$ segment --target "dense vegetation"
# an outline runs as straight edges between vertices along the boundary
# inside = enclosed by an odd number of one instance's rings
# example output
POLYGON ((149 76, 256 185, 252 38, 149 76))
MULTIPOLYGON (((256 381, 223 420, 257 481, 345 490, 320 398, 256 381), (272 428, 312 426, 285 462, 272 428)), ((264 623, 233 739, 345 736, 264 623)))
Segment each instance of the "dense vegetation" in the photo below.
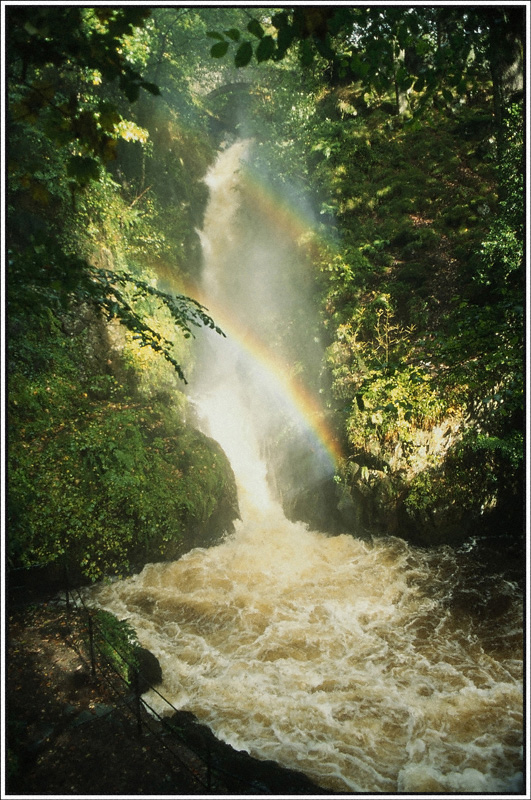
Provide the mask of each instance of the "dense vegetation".
POLYGON ((137 103, 136 122, 124 114, 144 83, 129 61, 140 44, 133 38, 125 59, 117 47, 139 19, 138 10, 18 9, 10 12, 10 188, 8 376, 9 382, 9 563, 14 566, 54 563, 91 578, 128 569, 133 563, 181 552, 185 529, 190 543, 208 541, 212 513, 221 511, 225 524, 237 513, 231 469, 217 445, 185 424, 184 371, 192 367, 188 340, 197 326, 215 324, 200 305, 177 291, 183 278, 198 268, 197 226, 205 194, 200 182, 213 153, 202 125, 191 138, 177 126, 169 109, 153 113, 148 96, 137 103), (137 123, 142 114, 151 117, 152 135, 137 123), (160 291, 161 275, 171 287, 171 294, 160 291))
MULTIPOLYGON (((522 24, 518 10, 491 7, 287 9, 102 8, 18 6, 8 8, 9 261, 8 332, 9 424, 9 562, 12 567, 67 561, 90 579, 158 554, 178 554, 185 531, 205 529, 218 511, 234 506, 232 479, 222 452, 188 425, 182 379, 193 366, 188 340, 199 325, 217 325, 185 289, 201 269, 198 236, 207 193, 201 180, 226 134, 255 136, 262 165, 316 204, 320 222, 299 238, 311 258, 326 355, 321 368, 330 417, 343 442, 345 457, 336 477, 338 497, 364 512, 352 514, 352 523, 436 540, 511 509, 515 525, 523 503, 523 197, 522 24)), ((314 380, 315 365, 301 365, 302 376, 314 380)))

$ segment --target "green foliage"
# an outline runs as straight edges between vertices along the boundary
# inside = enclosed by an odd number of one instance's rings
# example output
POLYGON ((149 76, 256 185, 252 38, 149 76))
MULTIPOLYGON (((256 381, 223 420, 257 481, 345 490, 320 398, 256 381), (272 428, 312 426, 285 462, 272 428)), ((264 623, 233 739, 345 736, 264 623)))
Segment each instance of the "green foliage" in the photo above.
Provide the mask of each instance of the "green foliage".
POLYGON ((92 352, 90 327, 73 336, 66 336, 55 316, 26 332, 23 345, 19 341, 11 361, 9 476, 9 557, 12 564, 27 566, 53 562, 65 558, 91 580, 108 573, 122 573, 133 562, 149 556, 162 555, 170 544, 178 544, 186 525, 208 520, 222 496, 229 489, 231 477, 225 459, 216 447, 200 434, 184 428, 177 407, 175 412, 137 395, 111 373, 101 373, 101 361, 92 352))
POLYGON ((94 644, 98 651, 103 657, 125 681, 129 681, 129 666, 138 666, 135 651, 139 645, 135 629, 125 620, 119 620, 112 613, 99 609, 92 612, 94 644))
POLYGON ((524 209, 523 205, 524 191, 524 145, 523 112, 521 104, 512 104, 507 110, 504 120, 504 148, 497 165, 498 178, 500 187, 500 203, 498 215, 494 218, 487 236, 482 245, 480 266, 475 282, 493 289, 496 293, 507 296, 523 287, 524 261, 523 245, 524 239, 524 209))
POLYGON ((193 336, 193 327, 203 325, 215 330, 219 334, 224 336, 223 332, 206 312, 205 307, 197 301, 183 295, 171 295, 128 273, 117 274, 108 270, 96 269, 91 272, 95 276, 94 283, 100 284, 104 290, 95 298, 96 305, 105 313, 107 320, 116 318, 133 334, 133 338, 139 340, 142 347, 149 346, 154 352, 161 352, 166 359, 174 368, 181 379, 186 383, 185 377, 180 365, 171 354, 172 342, 166 339, 149 325, 136 310, 135 305, 139 300, 154 299, 160 307, 164 307, 170 314, 176 327, 182 332, 185 339, 193 336))
POLYGON ((207 522, 220 500, 232 492, 232 475, 220 450, 202 435, 187 430, 183 422, 184 398, 177 385, 191 356, 185 342, 204 324, 222 333, 201 304, 176 289, 180 282, 179 266, 190 266, 205 195, 201 183, 211 152, 204 139, 181 131, 167 105, 155 113, 149 104, 159 90, 137 70, 151 69, 153 27, 145 9, 33 9, 12 11, 8 41, 10 56, 9 261, 8 265, 9 429, 9 564, 20 566, 68 562, 73 575, 96 579, 107 573, 122 574, 133 564, 181 552, 184 530, 207 522), (136 114, 127 106, 137 94, 136 114), (168 179, 168 169, 177 177, 173 186, 168 179))
MULTIPOLYGON (((326 363, 332 391, 331 410, 341 421, 347 458, 370 453, 382 462, 400 444, 405 453, 417 435, 449 416, 461 418, 466 434, 443 464, 432 465, 416 477, 406 502, 412 514, 460 504, 477 515, 518 491, 523 420, 523 154, 522 109, 508 106, 505 121, 491 110, 506 100, 498 86, 505 67, 517 64, 512 12, 495 9, 357 7, 261 9, 196 8, 58 9, 9 9, 7 42, 9 89, 9 396, 10 563, 24 565, 68 559, 90 578, 121 571, 145 557, 177 552, 184 529, 209 519, 232 482, 226 461, 214 444, 184 426, 177 379, 191 364, 186 342, 199 324, 218 329, 205 308, 175 288, 200 269, 199 237, 206 192, 202 180, 213 153, 207 132, 239 131, 239 106, 210 90, 235 81, 233 62, 256 84, 244 97, 252 118, 244 132, 256 136, 259 166, 276 175, 276 186, 312 197, 320 217, 297 241, 316 268, 303 278, 322 299, 322 329, 314 334, 327 344, 326 363), (500 31, 500 64, 492 45, 495 30, 500 31), (407 113, 397 114, 405 97, 407 113)), ((291 323, 280 302, 271 312, 271 341, 289 351, 291 323)))
POLYGON ((486 417, 490 418, 489 429, 493 434, 520 424, 523 416, 524 359, 523 348, 523 307, 520 299, 515 298, 512 302, 502 302, 481 307, 467 303, 462 305, 447 317, 442 331, 434 339, 434 354, 446 364, 440 378, 441 386, 459 386, 463 399, 471 406, 475 406, 483 425, 486 417))
POLYGON ((349 321, 337 327, 336 340, 328 349, 328 360, 333 378, 333 390, 336 398, 344 404, 345 423, 350 445, 356 451, 363 450, 369 437, 374 437, 387 448, 398 440, 405 442, 411 440, 414 428, 427 428, 439 422, 449 409, 448 399, 440 395, 426 365, 417 362, 414 330, 400 326, 392 309, 389 294, 375 295, 365 306, 357 306, 351 311, 349 321))
POLYGON ((227 56, 234 55, 246 40, 254 52, 245 69, 249 75, 265 37, 271 36, 274 45, 254 75, 262 83, 253 94, 253 127, 259 132, 260 156, 266 168, 280 170, 279 181, 296 183, 313 196, 322 224, 314 227, 309 248, 320 271, 317 282, 322 299, 324 336, 335 413, 343 420, 346 454, 355 461, 361 453, 380 467, 392 458, 397 445, 410 480, 420 463, 413 465, 416 450, 432 428, 450 419, 473 437, 487 437, 489 444, 475 462, 481 473, 474 482, 470 448, 452 451, 447 472, 434 470, 434 457, 426 458, 408 502, 413 505, 416 493, 432 494, 441 507, 453 490, 473 516, 482 506, 491 508, 514 491, 501 473, 518 474, 517 462, 502 459, 502 445, 491 455, 492 442, 515 442, 523 427, 523 230, 522 109, 508 104, 512 91, 503 85, 505 72, 520 75, 521 15, 518 10, 373 8, 312 9, 253 10, 253 29, 238 24, 239 35, 214 34, 227 56))
POLYGON ((406 509, 412 514, 420 514, 427 518, 441 510, 456 509, 461 515, 464 508, 470 518, 477 518, 496 507, 500 501, 517 503, 521 489, 524 443, 521 431, 515 431, 507 438, 478 434, 470 430, 450 451, 444 465, 421 473, 416 476, 409 488, 405 503, 406 509))
POLYGON ((103 81, 110 82, 117 80, 120 90, 130 102, 137 100, 141 87, 153 94, 159 94, 158 86, 145 80, 130 64, 123 53, 124 36, 131 33, 134 28, 143 24, 150 13, 148 9, 130 7, 113 9, 72 7, 68 8, 19 6, 9 8, 7 13, 8 47, 10 72, 9 79, 18 92, 17 102, 12 106, 13 120, 20 124, 36 124, 41 116, 45 117, 43 123, 49 136, 56 144, 63 145, 68 142, 81 147, 87 154, 72 154, 68 167, 70 176, 82 185, 92 179, 98 179, 98 158, 113 159, 117 140, 117 125, 122 119, 116 107, 90 89, 103 81), (75 92, 72 77, 84 83, 84 92, 75 92))
POLYGON ((430 430, 446 417, 462 418, 466 444, 453 450, 438 469, 430 467, 416 476, 407 499, 408 508, 426 512, 448 507, 456 517, 466 509, 473 517, 516 494, 522 453, 516 447, 523 425, 523 328, 522 261, 521 110, 515 109, 508 115, 505 154, 497 165, 479 152, 472 128, 464 139, 456 136, 473 117, 470 109, 464 109, 462 122, 433 111, 430 125, 422 128, 413 123, 390 126, 376 111, 368 119, 311 121, 317 141, 312 150, 315 177, 321 182, 336 225, 343 235, 340 245, 320 248, 324 322, 331 340, 326 353, 337 410, 343 416, 349 452, 356 458, 364 452, 382 463, 391 458, 398 443, 406 465, 415 452, 418 430, 430 430), (497 205, 495 180, 502 201, 497 205), (473 175, 463 167, 474 163, 473 175), (449 226, 450 214, 459 221, 449 226))
MULTIPOLYGON (((120 90, 129 101, 137 99, 141 87, 157 95, 157 86, 143 80, 127 58, 126 37, 149 16, 145 9, 9 9, 10 96, 11 127, 10 144, 10 304, 16 316, 38 304, 43 309, 66 308, 68 302, 89 303, 109 319, 116 318, 146 345, 163 354, 184 381, 183 369, 173 355, 171 345, 139 312, 139 299, 149 296, 166 307, 185 337, 192 336, 192 327, 205 324, 217 328, 200 304, 182 294, 167 294, 132 274, 128 263, 122 271, 94 266, 94 252, 81 256, 80 251, 92 234, 99 245, 102 235, 108 246, 114 244, 108 230, 113 210, 121 227, 144 229, 144 247, 153 240, 134 207, 150 187, 140 192, 129 205, 116 201, 118 184, 112 182, 103 164, 116 159, 119 138, 145 144, 148 131, 122 117, 110 96, 109 84, 117 77, 120 90), (78 204, 89 218, 88 237, 82 231, 78 204), (47 225, 53 203, 55 215, 47 225), (34 224, 27 225, 28 211, 34 224)), ((123 237, 124 231, 112 231, 117 244, 123 237)))
POLYGON ((358 82, 360 95, 390 99, 395 113, 403 113, 408 106, 421 111, 432 102, 453 105, 456 95, 463 94, 470 84, 492 77, 494 110, 497 118, 502 103, 504 72, 510 64, 523 78, 522 44, 524 33, 524 19, 521 9, 424 8, 372 7, 312 7, 287 8, 268 17, 262 13, 247 24, 247 31, 256 38, 242 42, 239 30, 222 33, 215 31, 208 34, 219 40, 210 53, 216 58, 222 57, 235 47, 234 62, 237 67, 248 66, 254 54, 257 61, 282 61, 290 49, 297 49, 302 69, 317 67, 324 71, 332 84, 358 82))
POLYGON ((249 64, 254 54, 258 62, 268 61, 276 52, 276 44, 272 36, 264 34, 264 29, 257 19, 252 18, 247 25, 247 31, 259 40, 255 54, 253 50, 253 42, 248 40, 241 41, 241 33, 236 27, 222 33, 214 31, 207 32, 207 36, 219 40, 212 46, 210 53, 213 58, 221 58, 226 55, 232 43, 237 44, 234 57, 234 62, 237 67, 244 67, 249 64))
POLYGON ((367 431, 372 431, 378 438, 386 443, 399 441, 406 442, 412 438, 411 434, 415 427, 426 429, 438 423, 449 410, 448 405, 435 388, 428 373, 424 369, 405 365, 394 372, 383 373, 379 370, 368 370, 357 392, 348 423, 349 438, 353 445, 359 447, 365 440, 367 431))
POLYGON ((31 236, 26 251, 14 250, 10 252, 9 271, 10 285, 9 302, 14 321, 20 316, 34 308, 43 313, 48 309, 66 309, 69 301, 89 303, 104 315, 107 320, 118 319, 142 345, 161 353, 174 368, 181 379, 186 382, 182 368, 172 354, 173 343, 164 337, 148 323, 141 309, 141 302, 149 298, 168 311, 176 327, 187 338, 193 336, 193 327, 205 325, 224 335, 200 303, 183 295, 171 295, 127 272, 119 272, 90 266, 86 261, 66 254, 57 244, 55 239, 44 234, 40 236, 31 236))
POLYGON ((508 131, 506 151, 497 167, 502 200, 475 258, 465 297, 455 297, 453 305, 444 318, 440 331, 434 340, 433 355, 446 365, 444 384, 460 383, 470 403, 473 399, 482 406, 481 421, 493 435, 509 434, 513 426, 520 427, 523 417, 524 358, 523 288, 524 284, 523 237, 524 200, 521 165, 523 154, 522 109, 513 105, 505 123, 508 131))

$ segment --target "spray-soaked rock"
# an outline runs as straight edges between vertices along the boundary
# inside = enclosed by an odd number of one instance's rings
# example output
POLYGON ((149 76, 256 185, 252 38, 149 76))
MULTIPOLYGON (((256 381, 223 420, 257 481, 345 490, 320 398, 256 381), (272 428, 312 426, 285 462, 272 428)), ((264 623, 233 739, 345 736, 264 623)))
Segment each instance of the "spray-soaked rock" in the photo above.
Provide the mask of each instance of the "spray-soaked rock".
MULTIPOLYGON (((141 647, 136 647, 134 655, 138 664, 138 690, 140 694, 147 692, 150 688, 159 685, 162 681, 162 670, 159 661, 153 653, 145 648, 141 647)), ((130 670, 130 681, 133 677, 130 670)))
POLYGON ((232 746, 217 739, 210 729, 204 725, 190 712, 180 711, 175 713, 165 725, 172 731, 211 767, 213 784, 218 780, 232 792, 246 794, 251 792, 257 794, 302 795, 330 794, 329 790, 323 788, 314 783, 302 773, 283 767, 272 760, 260 760, 254 758, 244 751, 235 750, 232 746))

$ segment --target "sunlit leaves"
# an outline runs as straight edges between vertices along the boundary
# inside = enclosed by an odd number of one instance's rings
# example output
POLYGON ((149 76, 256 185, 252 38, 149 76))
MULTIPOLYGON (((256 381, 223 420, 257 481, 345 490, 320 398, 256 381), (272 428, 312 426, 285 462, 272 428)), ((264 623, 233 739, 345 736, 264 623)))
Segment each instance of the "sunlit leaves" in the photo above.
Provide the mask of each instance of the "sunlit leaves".
MULTIPOLYGON (((148 299, 167 310, 175 327, 185 339, 193 337, 195 328, 206 326, 219 334, 224 335, 202 304, 190 297, 166 293, 130 273, 119 272, 93 267, 82 259, 66 255, 51 237, 44 235, 39 238, 33 237, 26 252, 13 252, 9 266, 10 287, 9 302, 13 314, 24 314, 26 309, 45 314, 48 308, 66 308, 71 300, 87 303, 102 312, 108 320, 117 319, 145 346, 162 355, 172 366, 182 381, 186 381, 181 365, 175 357, 172 342, 153 327, 141 305, 142 300, 148 299)), ((91 173, 98 165, 78 156, 72 165, 77 181, 91 180, 91 173)))
POLYGON ((68 338, 57 328, 54 336, 30 337, 33 350, 41 355, 31 372, 22 372, 20 359, 15 359, 16 387, 11 394, 11 431, 9 452, 11 484, 9 555, 13 563, 26 566, 68 558, 70 569, 95 580, 107 572, 123 572, 134 559, 160 556, 169 544, 179 544, 186 523, 208 519, 227 486, 230 475, 227 464, 215 445, 198 433, 184 428, 178 416, 137 396, 133 398, 126 388, 108 375, 106 388, 93 360, 87 360, 81 337, 68 338))
MULTIPOLYGON (((518 69, 514 48, 517 12, 462 11, 458 7, 431 11, 422 8, 298 6, 273 14, 270 20, 264 15, 252 18, 245 28, 257 41, 247 42, 234 51, 223 34, 208 34, 220 38, 215 54, 219 57, 233 53, 236 67, 247 66, 254 58, 258 62, 281 61, 291 49, 297 54, 302 68, 306 69, 318 64, 326 65, 326 74, 333 84, 361 82, 357 89, 360 95, 371 93, 380 98, 393 97, 396 103, 396 113, 421 113, 442 96, 445 103, 452 104, 478 81, 485 81, 494 76, 494 82, 504 83, 502 61, 513 59, 515 74, 518 69), (496 55, 498 38, 504 53, 496 55)), ((239 41, 231 30, 231 39, 239 41)))
MULTIPOLYGON (((343 414, 351 453, 374 459, 375 469, 349 477, 350 485, 370 478, 374 487, 397 478, 396 464, 411 465, 420 444, 447 419, 458 420, 462 430, 471 430, 466 449, 452 451, 451 468, 443 474, 445 439, 426 452, 425 464, 432 458, 441 469, 439 476, 422 472, 413 483, 406 505, 433 510, 458 497, 468 516, 487 499, 495 502, 517 494, 523 403, 522 233, 519 228, 523 215, 521 109, 517 109, 505 137, 506 142, 514 141, 514 150, 508 146, 498 171, 503 170, 500 193, 515 214, 505 220, 505 201, 498 205, 492 192, 495 170, 477 152, 477 142, 484 140, 484 100, 448 113, 444 108, 455 96, 439 93, 439 112, 428 112, 430 129, 420 123, 387 125, 376 111, 362 119, 320 123, 314 119, 306 138, 312 145, 312 180, 319 180, 344 244, 326 260, 326 326, 335 340, 329 347, 328 356, 338 413, 343 414), (445 214, 456 211, 458 195, 472 220, 466 233, 444 227, 445 214), (369 168, 365 169, 360 145, 370 129, 369 168), (462 164, 474 164, 473 182, 463 178, 462 164), (454 275, 455 307, 445 292, 454 275), (385 461, 393 465, 387 477, 377 472, 385 461), (427 139, 435 131, 439 149, 431 148, 427 139), (477 207, 489 196, 489 202, 478 214, 477 207), (437 270, 440 278, 430 282, 437 270)), ((406 80, 406 72, 398 72, 399 81, 406 80)))
POLYGON ((193 337, 193 328, 204 325, 224 336, 223 332, 208 314, 202 304, 192 298, 181 295, 171 295, 130 274, 112 272, 108 270, 93 268, 91 271, 95 281, 92 299, 109 319, 117 318, 138 340, 142 346, 148 346, 156 352, 160 352, 174 368, 181 380, 186 381, 181 365, 177 362, 172 352, 172 343, 166 339, 147 322, 144 316, 135 306, 135 301, 149 297, 155 299, 169 311, 174 323, 185 338, 193 337))
POLYGON ((129 120, 121 119, 115 127, 115 131, 120 137, 126 141, 137 141, 143 143, 147 142, 149 134, 145 128, 142 128, 129 120))
MULTIPOLYGON (((130 34, 135 26, 142 24, 150 13, 146 8, 114 9, 108 14, 102 9, 11 7, 8 12, 8 33, 7 44, 10 67, 10 94, 14 99, 10 110, 14 121, 26 125, 42 127, 51 139, 61 145, 79 145, 84 152, 73 154, 87 158, 101 158, 104 162, 115 159, 116 137, 122 137, 128 140, 145 141, 145 135, 122 121, 122 129, 115 132, 116 119, 110 120, 111 115, 117 116, 116 108, 93 92, 103 81, 116 81, 125 96, 131 103, 138 98, 141 88, 155 95, 161 93, 155 84, 145 80, 123 56, 123 37, 130 34), (70 90, 66 88, 65 75, 59 72, 59 68, 64 68, 72 85, 70 90), (46 79, 39 76, 46 67, 46 79), (29 81, 29 73, 36 75, 36 79, 29 81)), ((70 165, 70 177, 84 186, 97 175, 95 168, 77 161, 70 165)))
MULTIPOLYGON (((146 144, 148 131, 121 115, 114 104, 99 92, 94 94, 94 76, 106 82, 118 79, 119 88, 131 102, 137 98, 141 88, 158 95, 158 87, 147 81, 124 59, 123 35, 127 35, 150 14, 144 9, 83 10, 39 9, 10 9, 10 38, 8 44, 13 66, 10 95, 13 99, 12 118, 18 126, 17 135, 27 142, 42 141, 44 154, 53 144, 66 149, 58 157, 53 153, 54 168, 47 175, 35 172, 34 165, 10 167, 12 185, 30 195, 33 210, 49 208, 59 185, 67 193, 78 194, 91 184, 104 181, 104 165, 116 158, 118 139, 146 144), (68 63, 68 81, 55 68, 48 71, 46 80, 39 77, 26 85, 24 73, 30 68, 38 74, 41 66, 68 63), (17 60, 19 54, 27 65, 21 67, 17 60)), ((72 300, 89 303, 103 311, 109 319, 117 318, 138 337, 141 343, 164 355, 184 381, 182 368, 172 353, 171 344, 152 327, 129 296, 132 284, 135 292, 150 296, 169 309, 175 326, 185 338, 192 336, 192 327, 204 324, 216 329, 215 324, 202 307, 189 298, 165 295, 120 274, 93 269, 85 260, 68 256, 52 235, 35 238, 35 247, 30 243, 26 252, 21 248, 14 256, 10 275, 17 278, 12 300, 14 307, 30 307, 38 298, 43 307, 65 307, 72 300)), ((136 198, 123 216, 130 221, 138 209, 132 210, 136 198)), ((53 162, 46 154, 47 165, 53 162)))

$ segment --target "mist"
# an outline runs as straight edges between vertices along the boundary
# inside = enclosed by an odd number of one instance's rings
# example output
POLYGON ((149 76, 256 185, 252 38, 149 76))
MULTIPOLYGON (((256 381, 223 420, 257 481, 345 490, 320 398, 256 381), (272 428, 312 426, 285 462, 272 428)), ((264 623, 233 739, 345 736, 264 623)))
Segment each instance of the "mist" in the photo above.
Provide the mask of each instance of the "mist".
MULTIPOLYGON (((219 392, 229 384, 238 399, 237 418, 245 433, 243 446, 265 461, 270 489, 278 498, 288 500, 331 478, 335 469, 332 459, 297 405, 297 391, 312 396, 316 404, 320 402, 319 384, 323 353, 309 259, 303 240, 312 222, 304 201, 297 209, 293 196, 282 195, 269 178, 255 165, 256 143, 249 139, 227 143, 205 179, 211 193, 200 237, 203 249, 202 299, 227 334, 226 340, 211 334, 198 344, 198 361, 191 387, 191 396, 204 406, 206 397, 215 393, 220 408, 219 392)), ((230 427, 229 416, 224 410, 222 426, 230 427)), ((238 459, 233 451, 231 460, 238 459)))

